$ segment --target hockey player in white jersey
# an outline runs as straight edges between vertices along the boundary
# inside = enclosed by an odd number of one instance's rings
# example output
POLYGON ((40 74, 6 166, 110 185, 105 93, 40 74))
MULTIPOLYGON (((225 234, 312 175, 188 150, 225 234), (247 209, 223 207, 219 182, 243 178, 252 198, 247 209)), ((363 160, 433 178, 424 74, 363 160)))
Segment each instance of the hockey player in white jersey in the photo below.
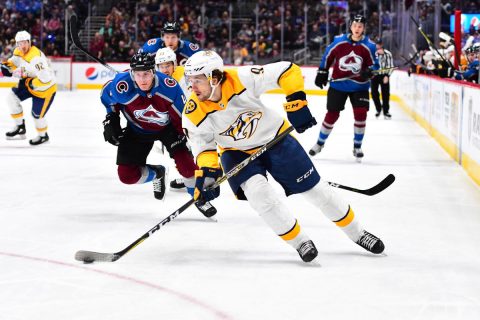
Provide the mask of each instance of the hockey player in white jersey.
POLYGON ((184 78, 184 66, 177 66, 177 57, 174 51, 168 47, 159 49, 156 53, 155 62, 157 71, 161 72, 175 79, 179 84, 183 92, 188 97, 191 91, 188 88, 184 78))
MULTIPOLYGON (((156 70, 169 76, 175 79, 180 86, 186 97, 190 96, 190 91, 186 84, 184 76, 184 66, 177 66, 177 56, 175 52, 169 47, 165 47, 157 50, 155 57, 156 70)), ((179 190, 180 189, 185 189, 185 185, 182 178, 176 178, 170 182, 170 188, 179 190)))
POLYGON ((57 88, 53 71, 45 55, 36 47, 31 45, 31 35, 26 31, 18 31, 15 37, 17 47, 15 49, 12 57, 2 63, 1 69, 4 76, 10 76, 19 78, 18 86, 12 89, 8 96, 6 103, 15 122, 15 126, 13 130, 6 133, 6 138, 10 140, 15 139, 25 139, 26 135, 25 123, 21 101, 32 98, 32 114, 38 134, 38 136, 28 141, 32 145, 38 145, 46 142, 50 139, 47 133, 47 123, 45 116, 49 109, 54 99, 57 88))
MULTIPOLYGON (((260 95, 269 90, 281 88, 286 95, 287 101, 284 105, 288 119, 299 134, 316 124, 308 108, 302 75, 299 66, 289 62, 281 62, 258 66, 240 67, 236 70, 224 70, 223 60, 215 52, 206 50, 195 54, 186 61, 185 68, 185 77, 193 92, 183 111, 182 124, 199 168, 196 172, 195 198, 208 201, 220 195, 219 187, 213 190, 207 189, 222 173, 218 157, 219 152, 222 169, 227 172, 262 146, 287 129, 291 125, 275 111, 265 107, 260 99, 260 95)), ((274 190, 267 180, 267 172, 282 186, 287 196, 294 194, 302 194, 314 207, 319 209, 344 232, 353 241, 365 249, 375 254, 384 252, 384 244, 379 238, 365 231, 352 209, 326 182, 322 181, 309 156, 293 136, 289 135, 241 170, 237 175, 229 179, 229 184, 238 199, 248 200, 252 208, 257 212, 276 234, 297 250, 302 260, 306 262, 312 261, 318 254, 315 245, 274 190)))

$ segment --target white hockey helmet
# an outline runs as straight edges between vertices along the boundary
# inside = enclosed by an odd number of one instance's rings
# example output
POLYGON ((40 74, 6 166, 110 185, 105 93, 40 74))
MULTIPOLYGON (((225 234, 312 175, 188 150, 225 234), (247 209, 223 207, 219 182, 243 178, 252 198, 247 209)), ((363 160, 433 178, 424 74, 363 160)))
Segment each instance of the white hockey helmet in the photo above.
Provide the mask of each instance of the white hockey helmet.
POLYGON ((205 51, 200 51, 192 55, 186 62, 184 66, 184 72, 186 77, 204 74, 210 82, 212 78, 212 74, 214 70, 224 71, 224 66, 223 59, 215 52, 211 50, 203 50, 205 51))
POLYGON ((31 42, 31 36, 27 31, 23 30, 16 33, 15 38, 16 43, 20 42, 18 41, 23 41, 27 40, 31 42))
POLYGON ((159 49, 156 53, 155 58, 155 63, 156 65, 167 62, 173 62, 175 68, 177 65, 177 58, 175 53, 171 48, 167 47, 159 49))

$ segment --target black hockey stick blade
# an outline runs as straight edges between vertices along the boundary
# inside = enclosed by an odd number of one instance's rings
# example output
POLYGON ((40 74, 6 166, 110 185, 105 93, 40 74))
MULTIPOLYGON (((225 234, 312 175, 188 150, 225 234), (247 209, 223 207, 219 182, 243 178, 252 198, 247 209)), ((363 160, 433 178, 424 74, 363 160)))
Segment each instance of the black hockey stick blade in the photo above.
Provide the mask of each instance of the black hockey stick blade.
POLYGON ((338 184, 339 183, 328 182, 329 185, 333 187, 342 189, 362 194, 366 195, 371 196, 375 195, 381 192, 387 188, 395 181, 395 177, 393 174, 389 174, 389 175, 376 185, 371 188, 367 189, 364 190, 338 184))
MULTIPOLYGON (((174 219, 196 201, 192 198, 187 202, 152 228, 147 232, 124 249, 115 253, 102 253, 91 251, 81 250, 76 252, 75 257, 76 260, 86 263, 92 263, 96 261, 103 262, 113 262, 119 259, 157 231, 163 226, 174 219)), ((246 166, 268 150, 287 135, 295 129, 293 127, 289 127, 283 132, 267 143, 241 162, 239 163, 223 176, 219 179, 218 179, 214 185, 210 187, 212 189, 217 187, 222 183, 238 173, 246 166)))
POLYGON ((187 202, 152 228, 146 233, 132 243, 124 249, 118 252, 114 253, 103 253, 91 251, 83 250, 77 251, 75 255, 75 260, 81 261, 85 263, 100 262, 113 262, 119 259, 157 231, 163 226, 174 219, 194 203, 193 197, 187 202))
POLYGON ((81 43, 79 36, 78 24, 78 20, 76 15, 72 15, 70 18, 70 24, 69 22, 70 32, 70 37, 74 45, 81 51, 89 57, 98 62, 113 72, 118 73, 118 71, 116 70, 107 63, 102 59, 97 57, 92 54, 85 48, 83 46, 81 43))

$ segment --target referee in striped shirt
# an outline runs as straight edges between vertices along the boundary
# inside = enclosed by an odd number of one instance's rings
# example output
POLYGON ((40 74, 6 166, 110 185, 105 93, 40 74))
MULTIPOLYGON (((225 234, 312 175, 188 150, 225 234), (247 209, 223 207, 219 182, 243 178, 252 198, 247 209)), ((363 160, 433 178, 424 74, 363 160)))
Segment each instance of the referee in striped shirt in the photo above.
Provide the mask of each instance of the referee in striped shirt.
MULTIPOLYGON (((380 73, 372 78, 371 83, 371 91, 372 99, 374 102, 376 110, 376 117, 378 118, 381 114, 383 110, 383 112, 385 119, 391 119, 391 114, 389 113, 390 83, 389 79, 391 74, 394 70, 388 70, 380 73), (382 102, 380 101, 379 87, 380 85, 382 96, 382 102)), ((391 52, 383 48, 383 44, 381 40, 377 40, 376 45, 377 50, 376 52, 376 56, 379 62, 380 69, 393 68, 393 58, 391 52)))

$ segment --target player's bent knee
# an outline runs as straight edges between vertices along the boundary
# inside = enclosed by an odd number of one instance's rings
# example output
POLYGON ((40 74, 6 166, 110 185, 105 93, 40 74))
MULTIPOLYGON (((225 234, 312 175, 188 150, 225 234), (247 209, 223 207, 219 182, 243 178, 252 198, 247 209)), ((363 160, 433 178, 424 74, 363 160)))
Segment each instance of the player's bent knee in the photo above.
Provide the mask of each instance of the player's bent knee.
POLYGON ((328 217, 333 220, 337 219, 339 215, 344 215, 347 211, 349 206, 332 187, 328 185, 328 183, 322 180, 313 188, 304 193, 304 196, 313 204, 321 209, 324 214, 328 217))
POLYGON ((242 184, 242 188, 249 202, 253 209, 260 213, 264 213, 270 211, 275 208, 281 204, 278 196, 273 189, 269 184, 266 178, 262 175, 257 174, 248 179, 247 181, 242 184))
POLYGON ((186 147, 181 149, 176 150, 173 154, 173 158, 175 162, 178 172, 185 178, 190 178, 194 176, 196 168, 193 158, 191 154, 186 147))
POLYGON ((23 109, 22 108, 20 99, 17 96, 13 91, 11 91, 7 94, 6 103, 7 105, 11 114, 16 114, 22 112, 23 109))
POLYGON ((125 184, 137 184, 141 176, 140 168, 138 166, 134 165, 118 165, 118 176, 121 182, 125 184))

